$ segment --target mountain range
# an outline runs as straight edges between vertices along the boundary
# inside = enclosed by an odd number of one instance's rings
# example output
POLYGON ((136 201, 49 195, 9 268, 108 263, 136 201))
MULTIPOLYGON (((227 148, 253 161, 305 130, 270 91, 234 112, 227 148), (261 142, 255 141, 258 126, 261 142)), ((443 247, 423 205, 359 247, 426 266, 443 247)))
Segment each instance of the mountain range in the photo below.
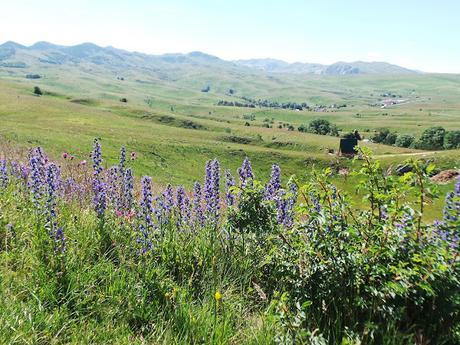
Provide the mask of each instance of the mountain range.
POLYGON ((0 45, 0 67, 17 68, 23 68, 38 65, 44 66, 91 64, 102 65, 119 70, 133 68, 159 71, 163 68, 173 68, 176 64, 204 67, 247 69, 272 74, 293 74, 304 75, 308 74, 323 75, 354 75, 365 74, 370 75, 415 74, 420 72, 384 62, 339 62, 329 65, 310 63, 290 63, 280 60, 272 59, 224 60, 212 55, 197 51, 185 54, 179 53, 156 55, 152 55, 136 52, 131 52, 109 46, 102 47, 92 43, 84 43, 72 46, 64 46, 42 41, 29 46, 25 46, 15 42, 9 41, 0 45))

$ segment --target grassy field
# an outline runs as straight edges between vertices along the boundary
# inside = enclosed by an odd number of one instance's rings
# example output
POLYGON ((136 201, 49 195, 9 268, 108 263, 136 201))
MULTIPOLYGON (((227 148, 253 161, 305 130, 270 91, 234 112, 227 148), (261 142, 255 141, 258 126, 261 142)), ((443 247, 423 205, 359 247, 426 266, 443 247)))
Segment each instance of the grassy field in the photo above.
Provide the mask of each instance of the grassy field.
MULTIPOLYGON (((326 154, 327 149, 338 149, 339 139, 277 128, 280 123, 291 123, 295 128, 316 118, 327 118, 345 132, 358 128, 365 137, 375 128, 388 127, 398 132, 418 135, 425 129, 433 125, 441 125, 450 130, 460 129, 460 76, 452 75, 366 76, 321 76, 265 75, 258 72, 198 67, 191 69, 180 68, 142 75, 139 71, 125 71, 123 81, 116 78, 120 71, 111 71, 96 65, 49 67, 39 65, 27 69, 0 69, 0 140, 25 147, 42 146, 55 157, 66 151, 73 153, 79 159, 87 159, 92 139, 98 137, 103 145, 107 164, 115 164, 120 146, 125 145, 128 151, 136 151, 137 159, 134 163, 137 175, 150 174, 158 184, 183 184, 189 187, 202 173, 202 167, 207 160, 217 157, 225 167, 235 170, 245 156, 249 156, 260 178, 266 178, 271 164, 279 163, 285 178, 295 173, 300 178, 310 173, 313 167, 350 167, 350 161, 326 154), (247 108, 216 106, 219 99, 240 100, 240 96, 281 101, 305 101, 309 104, 347 104, 347 108, 329 109, 325 112, 300 111, 266 108, 247 108), (397 94, 408 102, 383 109, 372 105, 386 92, 397 94), (39 73, 43 78, 31 81, 23 76, 27 72, 39 73), (40 97, 33 95, 32 90, 36 84, 46 93, 40 97), (208 93, 199 91, 205 83, 212 86, 208 93), (264 120, 272 122, 273 128, 263 128, 264 120), (235 89, 236 93, 233 97, 226 94, 229 88, 235 89), (127 97, 128 103, 119 102, 121 97, 127 97)), ((387 165, 399 164, 417 150, 365 143, 387 165)), ((425 154, 444 168, 459 166, 459 150, 425 154)), ((353 186, 337 177, 347 190, 353 192, 353 186)))

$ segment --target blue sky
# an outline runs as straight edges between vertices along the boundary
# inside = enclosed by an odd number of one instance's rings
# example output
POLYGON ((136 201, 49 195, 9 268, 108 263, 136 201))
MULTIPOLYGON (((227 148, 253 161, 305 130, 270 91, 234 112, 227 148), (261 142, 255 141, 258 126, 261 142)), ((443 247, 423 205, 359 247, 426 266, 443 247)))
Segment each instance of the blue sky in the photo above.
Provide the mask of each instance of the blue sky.
POLYGON ((81 1, 35 0, 4 0, 0 7, 0 42, 11 40, 28 45, 40 40, 69 45, 84 42, 92 42, 104 46, 111 45, 119 48, 150 53, 185 52, 198 50, 227 59, 272 57, 289 61, 328 63, 339 61, 385 61, 430 72, 460 72, 460 0, 284 0, 280 1, 262 0, 171 0, 165 1, 149 0, 85 0, 81 1))

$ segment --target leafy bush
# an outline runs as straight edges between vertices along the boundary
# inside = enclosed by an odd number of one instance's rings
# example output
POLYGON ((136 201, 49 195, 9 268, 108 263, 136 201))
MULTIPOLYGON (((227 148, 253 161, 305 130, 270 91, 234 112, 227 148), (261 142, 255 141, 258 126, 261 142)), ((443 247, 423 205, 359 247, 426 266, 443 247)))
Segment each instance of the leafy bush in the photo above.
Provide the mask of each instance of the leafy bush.
POLYGON ((435 126, 429 128, 424 131, 419 139, 415 144, 415 148, 430 150, 439 150, 443 149, 444 145, 444 139, 446 132, 444 128, 440 126, 435 126))
POLYGON ((394 145, 397 139, 397 133, 393 132, 392 132, 387 128, 379 128, 381 129, 377 129, 370 139, 373 142, 378 143, 382 143, 388 145, 394 145))
POLYGON ((33 91, 35 95, 40 96, 43 94, 42 90, 39 88, 41 87, 35 86, 33 91))
POLYGON ((298 131, 303 132, 307 132, 315 134, 325 135, 338 136, 338 130, 336 126, 332 124, 327 120, 323 119, 316 119, 311 121, 308 125, 309 126, 303 125, 302 125, 298 127, 298 131))
POLYGON ((397 133, 393 132, 389 132, 384 139, 382 143, 388 145, 394 145, 397 139, 397 133))
POLYGON ((460 131, 456 130, 458 131, 447 131, 444 138, 444 148, 447 149, 456 149, 460 148, 460 131))
POLYGON ((415 137, 411 135, 405 134, 399 134, 396 139, 395 144, 396 145, 394 146, 407 148, 411 146, 415 140, 415 137))

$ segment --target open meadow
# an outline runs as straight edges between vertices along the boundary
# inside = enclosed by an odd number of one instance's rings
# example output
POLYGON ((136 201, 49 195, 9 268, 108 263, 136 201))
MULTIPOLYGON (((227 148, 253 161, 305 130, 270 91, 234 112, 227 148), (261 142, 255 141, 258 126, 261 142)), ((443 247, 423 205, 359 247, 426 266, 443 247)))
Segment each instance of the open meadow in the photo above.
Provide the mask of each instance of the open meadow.
POLYGON ((460 343, 459 246, 460 179, 454 175, 460 167, 460 148, 431 150, 376 143, 369 140, 383 128, 419 139, 429 127, 440 126, 450 132, 460 131, 460 74, 378 73, 347 75, 325 75, 267 72, 198 52, 152 56, 86 44, 67 48, 42 42, 28 48, 9 41, 0 46, 0 342, 7 344, 239 344, 456 344, 460 343), (340 138, 357 129, 360 135, 359 154, 353 158, 338 155, 340 138), (329 120, 338 135, 321 135, 299 129, 317 119, 329 120), (432 177, 448 169, 453 175, 443 181, 432 177))

